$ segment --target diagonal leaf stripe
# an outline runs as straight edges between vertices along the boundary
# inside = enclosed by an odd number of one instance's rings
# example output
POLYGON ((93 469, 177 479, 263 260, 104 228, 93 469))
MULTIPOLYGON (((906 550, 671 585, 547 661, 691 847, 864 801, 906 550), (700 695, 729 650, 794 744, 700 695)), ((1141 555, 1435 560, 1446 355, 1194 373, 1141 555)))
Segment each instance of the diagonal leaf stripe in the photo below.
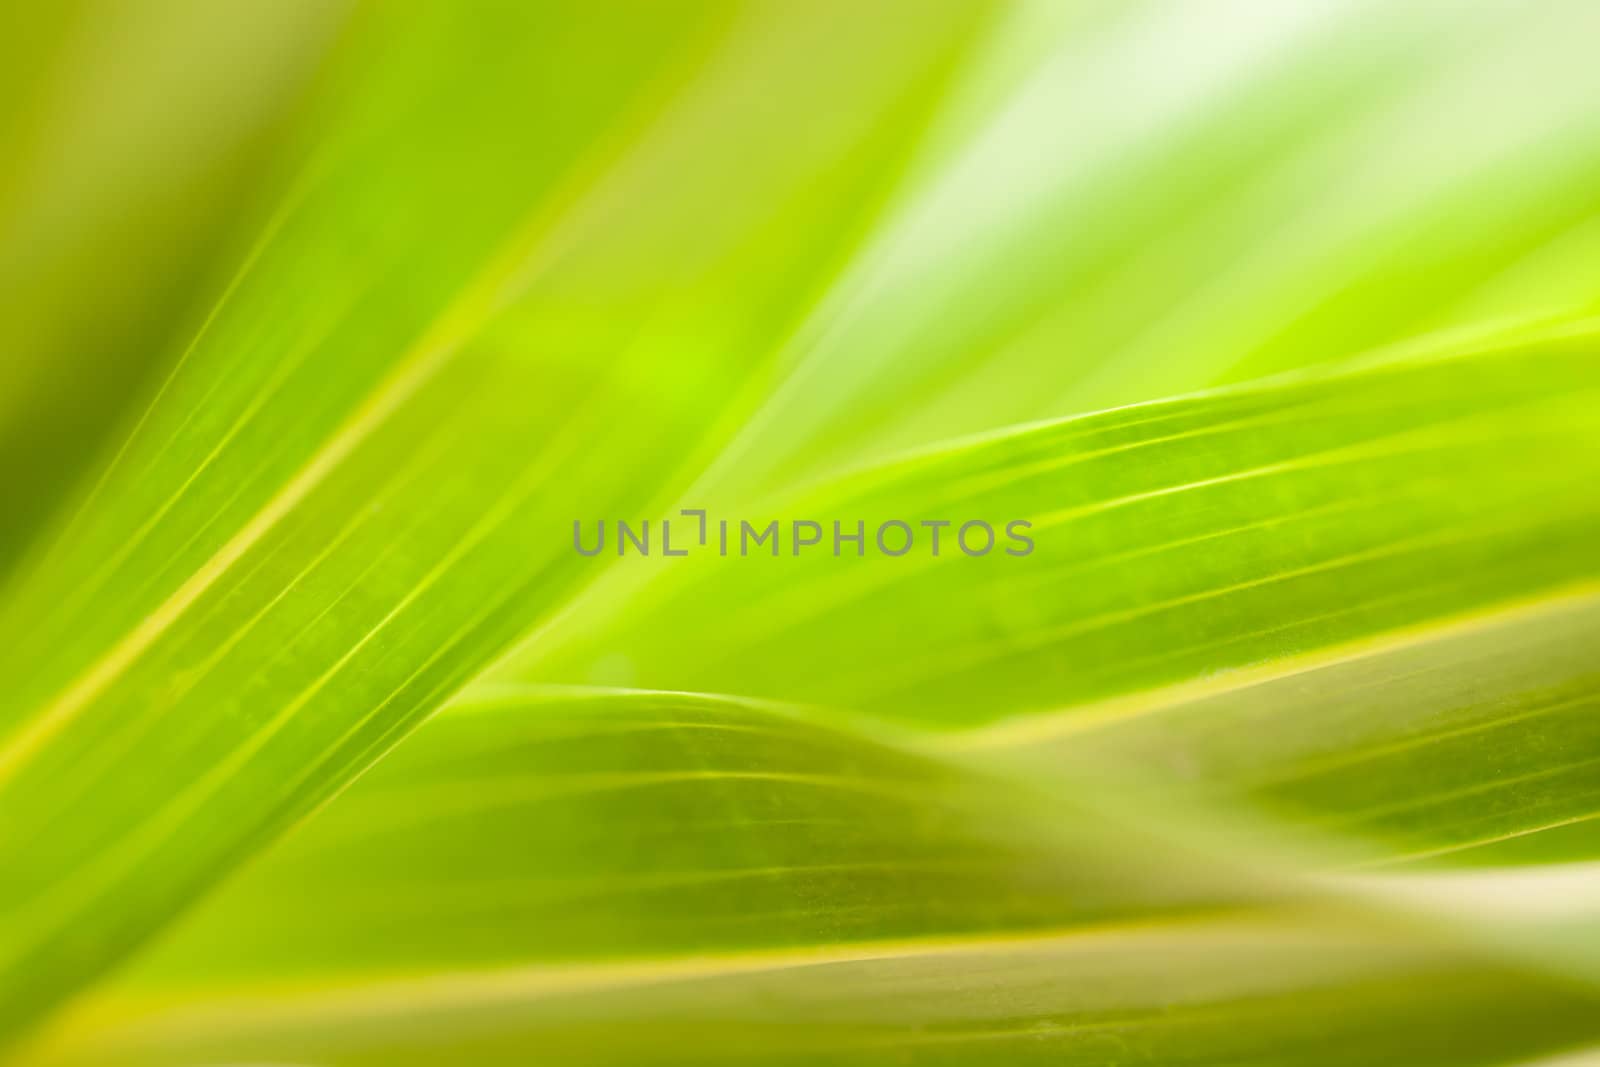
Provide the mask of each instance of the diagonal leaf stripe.
POLYGON ((363 9, 293 136, 301 165, 268 232, 85 501, 9 591, 0 612, 0 662, 11 679, 0 722, 0 1035, 19 1028, 117 959, 240 857, 345 782, 555 604, 583 567, 565 547, 564 524, 582 508, 645 508, 738 412, 766 371, 771 338, 805 307, 813 282, 855 239, 848 221, 877 199, 982 11, 952 6, 906 35, 893 5, 863 15, 820 88, 792 41, 825 37, 836 11, 704 5, 690 17, 658 10, 618 37, 575 5, 499 5, 467 20, 436 4, 363 9), (549 118, 534 152, 514 138, 484 138, 462 119, 508 98, 549 118), (837 120, 799 142, 782 132, 830 94, 837 120), (572 45, 552 66, 525 63, 521 42, 546 33, 572 45), (706 183, 699 168, 736 144, 752 165, 706 183), (659 390, 655 379, 693 354, 692 389, 659 390), (783 68, 797 75, 783 94, 752 91, 783 68), (674 270, 637 273, 638 264, 670 256, 674 270))

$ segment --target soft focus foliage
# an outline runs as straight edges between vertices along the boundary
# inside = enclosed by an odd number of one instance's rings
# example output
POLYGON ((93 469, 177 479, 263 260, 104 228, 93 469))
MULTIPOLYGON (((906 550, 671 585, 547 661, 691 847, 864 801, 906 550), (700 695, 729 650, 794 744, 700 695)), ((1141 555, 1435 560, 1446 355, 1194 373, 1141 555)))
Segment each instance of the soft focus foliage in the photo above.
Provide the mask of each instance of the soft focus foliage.
POLYGON ((0 46, 0 848, 0 1045, 19 1062, 49 1064, 992 1064, 1578 1065, 1600 1047, 1600 281, 1600 8, 1586 1, 926 0, 299 3, 81 0, 8 13, 0 46), (786 530, 778 555, 580 555, 573 524, 659 521, 686 508, 786 530), (941 554, 789 550, 794 522, 952 522, 941 554), (952 540, 963 521, 1030 522, 1032 553, 968 556, 952 540))

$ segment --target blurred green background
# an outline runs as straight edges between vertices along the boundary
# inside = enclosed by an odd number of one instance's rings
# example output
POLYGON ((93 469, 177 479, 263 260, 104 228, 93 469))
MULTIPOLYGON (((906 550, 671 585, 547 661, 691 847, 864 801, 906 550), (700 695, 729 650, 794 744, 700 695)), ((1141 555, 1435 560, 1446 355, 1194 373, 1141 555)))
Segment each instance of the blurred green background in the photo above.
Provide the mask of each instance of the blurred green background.
POLYGON ((74 0, 0 15, 0 1047, 34 1063, 1577 1064, 1600 1036, 1600 572, 1600 7, 1585 0, 1083 0, 240 2, 74 0), (687 506, 738 521, 1029 520, 1032 556, 580 556, 572 523, 659 520, 687 506))

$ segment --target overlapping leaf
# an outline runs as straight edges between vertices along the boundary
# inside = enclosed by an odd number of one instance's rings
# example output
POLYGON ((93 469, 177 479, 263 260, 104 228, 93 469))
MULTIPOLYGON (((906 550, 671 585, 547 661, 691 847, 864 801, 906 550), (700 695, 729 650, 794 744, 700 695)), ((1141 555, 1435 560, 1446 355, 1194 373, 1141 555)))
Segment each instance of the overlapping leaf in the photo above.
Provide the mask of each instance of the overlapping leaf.
POLYGON ((1272 905, 1263 882, 1145 842, 1030 790, 927 759, 787 710, 666 694, 513 694, 447 711, 184 923, 100 999, 64 1017, 40 1060, 199 1065, 221 1056, 324 1063, 523 1062, 530 1047, 570 1063, 1022 1063, 1361 1063, 1498 1063, 1600 1035, 1591 999, 1410 937, 1401 928, 1295 902, 1283 885, 1272 905))
POLYGON ((621 561, 645 579, 607 627, 573 623, 565 644, 549 640, 507 666, 505 673, 554 681, 606 681, 854 707, 911 723, 948 727, 1027 717, 1061 710, 1064 718, 1101 715, 1082 706, 1144 694, 1588 583, 1597 577, 1600 361, 1592 334, 1579 332, 1454 357, 1407 359, 1072 419, 938 449, 728 516, 729 522, 779 523, 780 544, 712 546, 685 561, 621 561), (791 536, 796 519, 821 523, 822 543, 796 551, 791 536), (1015 520, 1029 523, 1030 554, 1003 533, 1015 520), (835 528, 865 528, 863 542, 836 541, 835 528), (959 527, 986 522, 994 539, 975 526, 964 549, 959 527), (906 532, 885 523, 909 525, 915 550, 901 554, 906 532), (693 630, 671 623, 692 616, 693 630))
POLYGON ((81 423, 51 466, 6 463, 40 486, 0 527, 0 566, 114 424, 113 453, 14 574, 0 605, 0 1042, 75 992, 370 763, 455 690, 480 684, 56 1030, 43 1053, 79 1062, 525 1062, 531 1047, 564 1062, 1503 1063, 1600 1040, 1590 987, 1547 985, 1546 971, 1597 978, 1591 865, 1595 857, 1594 602, 1600 543, 1600 368, 1592 329, 1545 332, 993 433, 841 477, 838 468, 959 434, 1301 366, 1440 327, 1593 310, 1597 159, 1590 5, 1215 5, 698 5, 597 20, 589 4, 362 7, 305 101, 283 110, 329 23, 290 6, 261 18, 259 67, 241 63, 254 21, 195 30, 204 60, 151 87, 140 49, 59 116, 102 115, 106 84, 131 87, 105 126, 33 123, 29 49, 0 135, 44 131, 70 149, 0 183, 1 327, 23 353, 0 405, 4 441, 81 423), (787 528, 779 557, 586 561, 569 548, 573 521, 653 518, 696 504, 787 528), (198 334, 168 344, 171 280, 232 239, 237 260, 189 310, 198 334), (265 193, 220 224, 234 158, 280 115, 265 193), (1031 522, 1032 554, 968 557, 953 537, 968 520, 1031 522), (865 524, 866 558, 789 551, 794 519, 865 524), (875 552, 879 523, 947 520, 943 555, 875 552), (155 177, 81 162, 140 160, 117 140, 134 126, 173 134, 155 177), (185 124, 164 101, 201 94, 230 64, 250 71, 197 113, 238 122, 185 124), (117 305, 76 321, 93 263, 130 276, 117 305), (531 690, 530 681, 695 689, 731 698, 531 690), (107 231, 80 207, 155 205, 154 219, 107 231), (173 371, 113 424, 106 413, 149 365, 173 371), (1449 857, 1479 870, 1395 872, 1394 861, 1449 857), (762 697, 832 706, 812 714, 749 701, 762 697), (71 394, 117 348, 116 367, 71 394))
MULTIPOLYGON (((1414 1010, 1437 1034, 1341 1031, 1328 1063, 1397 1056, 1484 1063, 1532 1053, 1592 1011, 1586 1000, 1430 943, 1454 927, 1404 917, 1452 898, 1416 883, 1372 885, 1332 874, 1349 856, 1311 816, 1357 818, 1364 789, 1426 801, 1432 780, 1479 779, 1484 796, 1518 790, 1491 732, 1518 698, 1576 708, 1547 746, 1516 743, 1515 756, 1547 781, 1546 805, 1499 814, 1521 833, 1591 800, 1584 775, 1564 772, 1565 752, 1585 747, 1583 700, 1592 694, 1588 596, 1568 591, 1591 575, 1593 398, 1597 367, 1586 334, 1454 357, 1386 364, 1050 426, 923 457, 800 496, 889 516, 895 500, 974 501, 973 489, 1040 500, 1037 478, 1103 499, 1073 502, 1038 538, 1113 514, 1118 524, 1068 561, 1039 556, 1026 603, 1050 580, 1087 595, 1096 566, 1112 569, 1107 588, 1136 589, 1125 563, 1163 567, 1201 591, 1124 609, 1140 621, 1266 587, 1274 596, 1243 609, 1264 628, 1237 672, 1201 677, 1153 673, 1138 691, 1050 711, 939 737, 931 759, 916 736, 810 722, 764 706, 668 695, 565 696, 481 685, 193 918, 61 1039, 65 1056, 79 1027, 107 1048, 148 1048, 153 1062, 180 1062, 209 1045, 356 1063, 413 1048, 493 1057, 535 1042, 585 1048, 595 1063, 637 1060, 661 1038, 621 1039, 572 1021, 590 1011, 634 1012, 671 1032, 728 1009, 718 984, 769 972, 780 1002, 813 1010, 821 1035, 855 997, 806 993, 808 974, 910 951, 918 991, 824 1038, 806 1056, 852 1063, 890 1047, 929 1062, 980 1062, 968 1042, 1002 1040, 1009 1056, 1104 1055, 1098 1034, 1169 1059, 1223 1062, 1247 1049, 1303 1057, 1301 1028, 1340 1001, 1366 1021, 1414 1010), (1224 995, 1195 975, 1199 1016, 1242 1027, 1257 996, 1307 1006, 1252 1042, 1160 1019, 1140 1000, 1102 1027, 1075 983, 1113 980, 1126 958, 1097 960, 1078 978, 1066 959, 1094 921, 1155 923, 1142 937, 1215 938, 1219 958, 1260 947, 1229 920, 1183 914, 1224 905, 1326 942, 1313 954, 1373 968, 1307 977, 1316 994, 1290 979, 1224 995), (940 988, 971 997, 969 949, 946 940, 974 938, 1005 1003, 1038 1006, 989 1030, 952 1025, 950 1048, 907 1032, 909 1013, 943 1011, 940 988), (1301 759, 1346 769, 1404 750, 1411 762, 1385 773, 1353 773, 1311 793, 1321 812, 1216 791, 1246 787, 1252 768, 1296 778, 1301 759), (1244 812, 1305 841, 1266 860, 1239 835, 1173 848, 1189 827, 1244 812), (1208 475, 1166 490, 1147 453, 1196 436, 1235 446, 1203 456, 1208 475), (1103 817, 1124 800, 1137 819, 1192 781, 1166 839, 1103 817), (1429 550, 1402 555, 1416 600, 1376 596, 1395 575, 1383 553, 1399 528, 1429 550), (1292 901, 1347 896, 1368 913, 1349 926, 1292 901), (1328 567, 1267 552, 1326 551, 1333 530, 1352 532, 1328 567), (1567 457, 1538 483, 1513 478, 1541 454, 1567 457), (1215 552, 1213 542, 1265 530, 1256 553, 1215 552), (1456 1042, 1480 1022, 1512 1043, 1456 1042), (416 1017, 394 1045, 376 1021, 416 1017), (1386 940, 1408 943, 1406 964, 1371 950, 1386 940), (1284 524, 1342 522, 1291 540, 1284 524), (1414 982, 1429 981, 1441 999, 1414 1004, 1414 982), (727 980, 701 973, 707 954, 729 968, 727 980), (1454 573, 1463 559, 1480 562, 1472 584, 1454 573), (1020 769, 1045 785, 1005 784, 1020 769), (1362 696, 1381 681, 1393 703, 1362 696), (1155 517, 1116 511, 1162 503, 1155 517), (1236 567, 1223 582, 1198 566, 1236 567), (1286 594, 1274 584, 1318 579, 1286 594)), ((793 610, 761 581, 806 566, 805 555, 713 560, 721 580, 702 586, 693 561, 677 561, 684 590, 653 605, 667 619, 690 599, 730 657, 695 661, 677 629, 635 630, 668 651, 634 661, 702 672, 660 680, 781 679, 769 635, 715 599, 750 598, 773 611, 793 610)), ((899 581, 892 604, 938 602, 956 626, 981 626, 1025 559, 971 559, 958 551, 937 560, 857 559, 846 590, 899 581)), ((803 636, 832 661, 935 662, 941 619, 929 609, 903 628, 887 613, 803 636)), ((934 673, 923 698, 871 705, 910 724, 940 723, 956 696, 936 694, 934 673)), ((717 1031, 735 1058, 773 1037, 760 1017, 717 1031)), ((1092 657, 1102 669, 1138 669, 1147 648, 1125 635, 1092 657)), ((1505 928, 1463 908, 1473 945, 1502 954, 1505 928)), ((1548 939, 1514 946, 1513 962, 1567 968, 1548 939)), ((1014 681, 1043 689, 1065 677, 1040 652, 1014 681)), ((1218 660, 1191 617, 1181 632, 1218 660)), ((836 684, 816 673, 789 676, 795 686, 836 684)), ((1062 657, 1088 627, 1063 627, 1062 657)), ((988 500, 970 514, 1004 514, 988 500)))
POLYGON ((1477 866, 1552 863, 1600 859, 1595 823, 1600 819, 1600 719, 1595 714, 1600 695, 1600 600, 1592 591, 1515 605, 1472 619, 1343 649, 1313 660, 1085 710, 1081 714, 977 734, 956 743, 967 748, 1079 775, 1121 778, 1121 786, 1163 791, 1193 802, 1256 810, 1295 827, 1298 834, 1338 836, 1351 848, 1350 862, 1448 861, 1477 866))
POLYGON ((842 221, 872 202, 980 10, 955 6, 908 29, 892 5, 852 17, 855 33, 821 78, 806 57, 832 33, 835 10, 702 6, 687 16, 663 8, 617 27, 590 18, 584 6, 499 4, 463 19, 448 5, 381 5, 362 11, 300 133, 302 162, 253 253, 106 473, 0 607, 0 664, 8 680, 0 734, 0 1030, 22 1023, 128 948, 259 839, 342 783, 562 596, 581 560, 566 549, 563 526, 579 509, 645 507, 762 381, 769 344, 853 234, 842 221), (531 138, 495 135, 508 102, 539 121, 531 138), (798 141, 784 131, 820 106, 831 118, 798 141), (527 62, 528 40, 564 41, 547 62, 527 62), (714 152, 740 165, 707 182, 703 168, 714 152), (756 92, 782 69, 790 75, 784 93, 756 92))

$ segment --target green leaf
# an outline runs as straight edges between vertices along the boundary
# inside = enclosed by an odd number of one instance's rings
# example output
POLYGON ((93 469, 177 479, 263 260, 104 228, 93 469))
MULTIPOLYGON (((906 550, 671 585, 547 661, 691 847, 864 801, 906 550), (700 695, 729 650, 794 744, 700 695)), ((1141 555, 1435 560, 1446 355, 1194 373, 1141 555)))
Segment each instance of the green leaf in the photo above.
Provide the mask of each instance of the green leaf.
POLYGON ((1362 935, 1323 920, 1314 931, 1288 923, 1244 922, 957 944, 867 945, 860 952, 752 960, 701 958, 679 969, 648 967, 420 978, 360 988, 195 1001, 189 1011, 151 1019, 101 1018, 111 1029, 40 1059, 45 1063, 200 1064, 238 1055, 347 1065, 455 1062, 525 1064, 529 1048, 577 1065, 742 1063, 872 1065, 895 1061, 934 1065, 1116 1063, 1342 1065, 1395 1062, 1422 1065, 1503 1065, 1595 1040, 1594 1001, 1455 958, 1406 948, 1390 937, 1362 935))
POLYGON ((205 903, 143 961, 130 980, 160 986, 366 975, 373 972, 683 957, 711 953, 809 952, 833 944, 1058 928, 1234 904, 1260 889, 1242 875, 1203 870, 1175 878, 1168 862, 1126 857, 1128 835, 1081 817, 1049 794, 905 750, 902 745, 796 710, 693 695, 519 690, 447 709, 219 895, 205 903))
MULTIPOLYGON (((726 516, 782 525, 780 546, 705 552, 669 568, 626 559, 565 620, 498 673, 530 680, 618 683, 851 707, 908 723, 944 728, 1014 719, 1025 733, 1033 716, 1093 717, 1102 701, 1141 703, 1164 690, 1545 595, 1600 578, 1600 500, 1592 490, 1600 473, 1600 346, 1588 331, 1472 352, 1397 359, 1022 428, 931 450, 726 516), (915 547, 905 555, 887 555, 874 536, 893 520, 910 525, 915 547), (796 519, 818 520, 827 532, 821 545, 795 553, 788 525, 796 519), (1004 533, 1014 520, 1030 523, 1031 552, 1004 533), (864 522, 865 544, 834 541, 832 522, 851 532, 864 522), (965 550, 957 532, 967 522, 987 522, 994 540, 975 527, 965 550), (936 557, 932 521, 947 521, 936 557)), ((889 530, 890 553, 906 534, 889 530)))
POLYGON ((272 153, 336 27, 341 6, 292 0, 230 12, 193 0, 136 7, 98 0, 68 0, 9 12, 0 44, 0 353, 0 574, 2 578, 101 447, 116 444, 127 397, 161 367, 173 336, 183 330, 188 301, 216 275, 227 273, 250 233, 240 234, 231 220, 272 174, 272 153))
POLYGON ((1304 836, 1338 838, 1345 863, 1366 865, 1432 861, 1481 866, 1599 860, 1600 671, 1600 592, 1590 589, 1492 610, 1479 617, 1428 626, 1221 678, 964 736, 953 745, 1004 762, 1015 760, 1054 774, 1096 779, 1107 788, 1166 793, 1169 802, 1264 814, 1304 836))
POLYGON ((643 9, 622 28, 594 18, 586 5, 503 3, 463 16, 448 5, 376 5, 361 12, 294 134, 296 166, 258 243, 111 463, 0 604, 0 670, 9 681, 0 732, 0 1035, 23 1024, 127 952, 211 880, 352 776, 559 601, 586 563, 569 549, 567 523, 590 508, 622 512, 646 507, 741 409, 768 369, 760 348, 783 329, 854 235, 845 221, 875 201, 981 10, 954 7, 907 28, 893 4, 852 17, 856 32, 819 72, 795 42, 831 39, 833 7, 643 9), (509 102, 543 120, 535 143, 484 133, 509 102), (834 118, 797 140, 786 131, 819 106, 834 118), (528 63, 526 41, 549 40, 550 63, 528 63), (711 181, 704 167, 739 160, 711 181))
POLYGON ((514 693, 451 708, 185 920, 113 986, 58 1023, 39 1060, 193 1065, 222 1058, 329 1063, 524 1062, 529 1047, 569 1063, 938 1063, 1041 1062, 1493 1063, 1600 1036, 1593 1001, 1350 915, 1296 904, 1269 885, 1085 817, 1042 793, 935 761, 790 710, 677 694, 514 693))
POLYGON ((0 790, 0 1045, 81 995, 32 1052, 55 1062, 576 1063, 1508 1063, 1600 1042, 1594 699, 1600 524, 1600 303, 1593 5, 1263 5, 878 3, 595 5, 562 0, 134 9, 85 0, 8 18, 0 52, 0 790), (661 520, 685 507, 785 527, 779 558, 589 559, 572 550, 573 521, 661 520), (867 524, 865 558, 788 551, 794 519, 867 524), (947 520, 943 555, 874 551, 879 523, 947 520), (999 544, 976 559, 955 543, 961 525, 985 519, 999 544), (1196 391, 1352 356, 1339 367, 1196 391))
POLYGON ((1537 15, 1507 4, 1220 4, 1207 8, 1158 3, 1013 4, 950 96, 903 187, 785 354, 793 369, 705 480, 701 503, 722 504, 772 485, 992 428, 1168 396, 1329 361, 1447 328, 1534 321, 1600 310, 1594 263, 1600 202, 1600 130, 1591 107, 1600 79, 1584 45, 1600 28, 1594 9, 1581 1, 1542 4, 1537 15))

